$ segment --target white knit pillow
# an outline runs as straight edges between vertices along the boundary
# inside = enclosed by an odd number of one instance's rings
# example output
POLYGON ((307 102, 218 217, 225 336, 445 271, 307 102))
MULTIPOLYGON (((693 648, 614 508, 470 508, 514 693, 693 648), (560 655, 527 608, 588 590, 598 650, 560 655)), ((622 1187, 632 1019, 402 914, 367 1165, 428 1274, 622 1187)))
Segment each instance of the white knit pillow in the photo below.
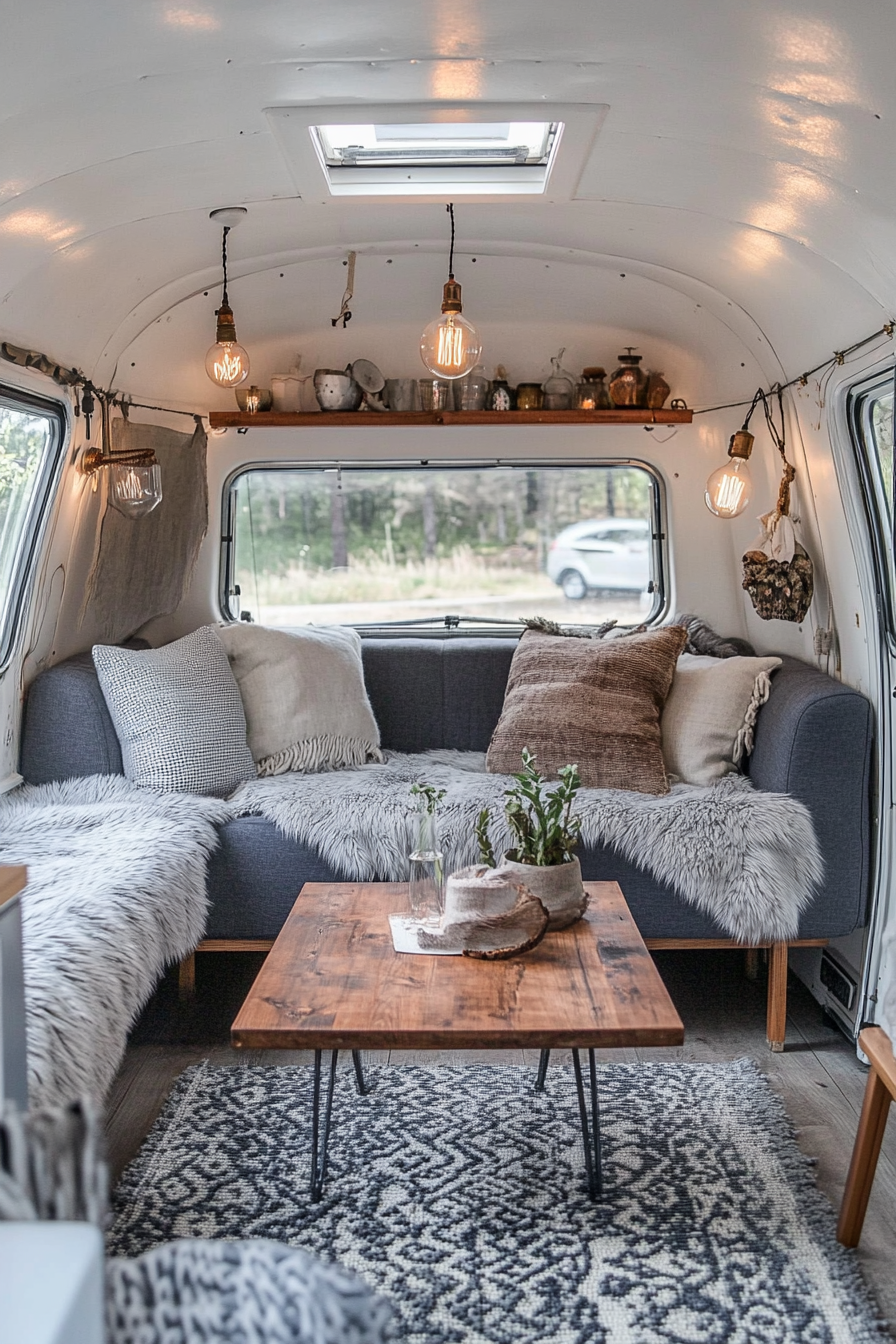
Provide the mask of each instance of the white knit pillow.
POLYGON ((742 657, 721 658, 683 654, 678 659, 671 689, 662 713, 662 749, 667 771, 685 783, 707 785, 736 770, 741 759, 752 751, 756 715, 770 693, 770 674, 782 663, 779 657, 742 657))
POLYGON ((254 762, 246 740, 246 723, 239 691, 217 632, 213 627, 203 627, 181 639, 155 650, 129 650, 113 646, 95 645, 92 652, 100 684, 120 742, 125 776, 137 785, 157 790, 225 796, 241 782, 255 777, 254 762))
POLYGON ((227 652, 242 697, 248 728, 248 742, 261 777, 292 771, 315 772, 383 761, 379 735, 364 683, 360 635, 348 627, 312 627, 289 631, 243 623, 222 627, 218 633, 227 652))

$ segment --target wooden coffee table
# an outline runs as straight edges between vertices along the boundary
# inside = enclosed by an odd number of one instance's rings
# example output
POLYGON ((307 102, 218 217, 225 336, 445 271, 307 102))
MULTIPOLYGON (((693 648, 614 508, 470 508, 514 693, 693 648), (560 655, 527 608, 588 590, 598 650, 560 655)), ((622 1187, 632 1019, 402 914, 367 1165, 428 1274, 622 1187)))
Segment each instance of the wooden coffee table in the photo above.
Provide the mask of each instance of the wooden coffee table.
POLYGON ((395 954, 387 915, 407 909, 407 887, 399 883, 306 883, 232 1026, 231 1040, 236 1047, 314 1050, 311 1198, 320 1201, 325 1176, 338 1050, 352 1051, 358 1090, 366 1091, 359 1052, 365 1049, 474 1049, 539 1048, 542 1053, 535 1087, 542 1090, 551 1048, 571 1048, 590 1196, 601 1193, 601 1157, 595 1048, 681 1045, 684 1028, 615 881, 585 883, 591 902, 584 918, 567 930, 549 934, 531 953, 491 963, 460 956, 395 954), (322 1051, 331 1052, 322 1116, 322 1051), (580 1050, 587 1050, 590 1106, 586 1102, 580 1050))

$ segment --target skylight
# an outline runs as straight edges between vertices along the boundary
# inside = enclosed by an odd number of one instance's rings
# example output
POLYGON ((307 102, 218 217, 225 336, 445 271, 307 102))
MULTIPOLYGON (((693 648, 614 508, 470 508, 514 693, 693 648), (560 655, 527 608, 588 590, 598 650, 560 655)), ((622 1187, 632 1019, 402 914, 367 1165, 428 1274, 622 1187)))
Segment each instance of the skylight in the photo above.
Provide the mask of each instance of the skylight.
POLYGON ((309 130, 333 195, 376 194, 428 194, 442 185, 469 193, 531 194, 543 192, 563 126, 561 122, 438 122, 423 123, 312 125, 309 130))
POLYGON ((311 176, 322 174, 329 197, 376 196, 449 197, 478 196, 488 198, 551 193, 551 199, 570 199, 606 110, 606 105, 466 103, 361 105, 369 120, 358 122, 359 106, 329 105, 323 113, 319 106, 266 108, 272 130, 303 197, 314 194, 311 176))

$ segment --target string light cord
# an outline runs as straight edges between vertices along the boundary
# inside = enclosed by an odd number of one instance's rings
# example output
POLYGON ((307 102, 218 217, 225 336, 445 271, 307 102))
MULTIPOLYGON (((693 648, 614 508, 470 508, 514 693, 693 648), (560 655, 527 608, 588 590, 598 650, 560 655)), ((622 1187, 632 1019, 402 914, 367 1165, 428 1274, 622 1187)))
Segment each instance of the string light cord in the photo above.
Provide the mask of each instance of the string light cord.
MULTIPOLYGON (((836 367, 844 365, 849 356, 885 336, 891 339, 896 331, 896 322, 888 321, 880 329, 840 351, 836 351, 828 358, 813 368, 782 383, 775 383, 768 390, 768 395, 773 395, 780 389, 781 393, 798 385, 803 387, 807 386, 809 379, 820 373, 825 372, 830 376, 836 367)), ((746 399, 732 403, 721 404, 695 409, 692 414, 697 415, 749 406, 753 410, 760 395, 765 393, 765 389, 759 389, 752 399, 746 399)))
POLYGON ((454 206, 452 202, 445 207, 450 217, 450 227, 451 231, 450 236, 449 263, 449 280, 454 280, 454 260, 455 238, 455 227, 454 206))

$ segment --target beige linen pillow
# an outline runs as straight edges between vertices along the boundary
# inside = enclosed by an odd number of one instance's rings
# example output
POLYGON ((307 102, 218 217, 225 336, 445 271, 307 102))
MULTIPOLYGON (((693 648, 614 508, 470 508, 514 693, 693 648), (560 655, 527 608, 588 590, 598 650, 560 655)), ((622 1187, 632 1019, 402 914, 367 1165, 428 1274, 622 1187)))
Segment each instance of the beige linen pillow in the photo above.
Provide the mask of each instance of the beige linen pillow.
POLYGON ((662 716, 662 747, 667 771, 686 783, 703 785, 710 784, 735 770, 742 757, 752 751, 756 715, 770 693, 770 674, 782 663, 779 657, 742 657, 720 658, 682 654, 678 661, 670 692, 662 716))
POLYGON ((360 635, 347 627, 312 627, 299 631, 284 631, 243 623, 220 628, 218 633, 228 655, 245 709, 249 745, 260 776, 274 775, 293 770, 311 772, 343 768, 383 759, 379 746, 379 734, 364 684, 360 635))
POLYGON ((486 754, 489 772, 510 774, 519 769, 523 748, 534 751, 541 771, 549 778, 557 778, 560 766, 577 763, 584 787, 624 789, 656 795, 669 792, 662 753, 660 718, 678 658, 688 637, 683 627, 671 627, 614 641, 572 639, 525 630, 512 660, 502 713, 486 754))

